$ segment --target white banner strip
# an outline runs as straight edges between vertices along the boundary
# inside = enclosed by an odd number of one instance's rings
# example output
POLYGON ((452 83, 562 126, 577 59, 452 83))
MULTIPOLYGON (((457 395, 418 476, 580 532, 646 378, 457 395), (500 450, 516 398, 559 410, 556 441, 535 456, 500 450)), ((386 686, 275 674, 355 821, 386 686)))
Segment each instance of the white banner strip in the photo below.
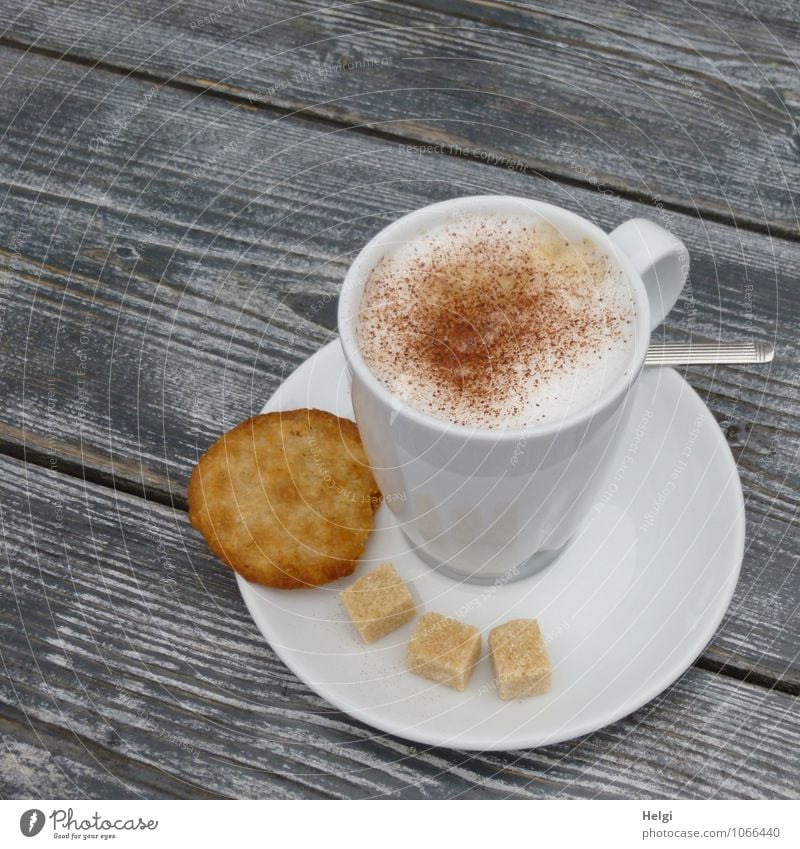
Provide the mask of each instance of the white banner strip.
POLYGON ((663 802, 540 800, 519 804, 475 800, 449 804, 445 801, 363 801, 332 803, 320 801, 22 801, 0 801, 0 846, 9 847, 91 842, 115 846, 170 847, 221 845, 225 849, 242 846, 319 846, 325 849, 391 849, 436 845, 436 840, 451 848, 521 844, 525 847, 553 846, 618 847, 641 846, 754 846, 767 847, 800 846, 798 801, 667 801, 663 802))

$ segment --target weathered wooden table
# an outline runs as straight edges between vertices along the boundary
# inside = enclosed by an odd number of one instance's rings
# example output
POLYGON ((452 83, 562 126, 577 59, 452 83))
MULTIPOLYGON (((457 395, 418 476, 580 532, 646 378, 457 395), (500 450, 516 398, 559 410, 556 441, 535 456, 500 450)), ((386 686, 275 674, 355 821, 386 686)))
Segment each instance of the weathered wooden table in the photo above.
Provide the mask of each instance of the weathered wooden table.
POLYGON ((798 305, 800 140, 800 23, 791 4, 702 2, 530 4, 499 0, 428 0, 327 4, 305 0, 153 2, 3 0, 0 296, 2 300, 3 404, 1 444, 3 569, 0 792, 6 797, 797 797, 800 786, 798 501, 798 305), (691 284, 664 331, 669 339, 757 338, 775 341, 778 357, 770 367, 691 368, 685 374, 716 415, 735 454, 747 499, 747 552, 734 602, 712 644, 674 686, 634 715, 590 736, 543 750, 481 755, 426 748, 378 734, 333 709, 287 671, 250 621, 230 572, 216 562, 184 517, 188 470, 220 431, 257 410, 288 373, 335 335, 335 297, 350 259, 370 235, 403 212, 443 198, 486 192, 534 196, 570 207, 609 229, 632 215, 650 216, 680 235, 692 252, 691 284))

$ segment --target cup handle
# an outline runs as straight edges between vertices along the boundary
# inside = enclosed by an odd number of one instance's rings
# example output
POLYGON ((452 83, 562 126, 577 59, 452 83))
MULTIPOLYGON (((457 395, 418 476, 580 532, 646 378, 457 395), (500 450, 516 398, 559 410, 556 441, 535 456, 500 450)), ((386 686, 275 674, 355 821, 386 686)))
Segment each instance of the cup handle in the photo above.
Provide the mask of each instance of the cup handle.
POLYGON ((664 228, 644 218, 636 218, 623 223, 610 234, 611 241, 625 254, 641 277, 646 290, 650 306, 652 331, 661 324, 678 299, 688 277, 689 263, 688 250, 680 240, 664 228))

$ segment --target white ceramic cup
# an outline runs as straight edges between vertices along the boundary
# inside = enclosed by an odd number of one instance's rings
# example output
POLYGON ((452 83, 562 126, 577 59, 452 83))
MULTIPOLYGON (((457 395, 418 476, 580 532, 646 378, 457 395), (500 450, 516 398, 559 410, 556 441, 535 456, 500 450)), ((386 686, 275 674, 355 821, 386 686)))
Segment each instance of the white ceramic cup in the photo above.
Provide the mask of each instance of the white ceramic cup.
POLYGON ((530 574, 553 561, 579 530, 606 479, 650 339, 651 330, 660 324, 679 296, 688 274, 688 253, 683 243, 665 229, 647 219, 632 219, 608 234, 577 214, 549 204, 522 198, 492 195, 458 198, 428 206, 404 216, 381 231, 362 250, 348 270, 340 297, 338 315, 340 338, 352 377, 352 401, 362 440, 382 494, 416 551, 432 566, 458 579, 487 583, 504 581, 530 574), (513 429, 484 429, 454 424, 421 412, 394 396, 372 372, 359 351, 357 332, 358 311, 366 278, 381 257, 397 245, 465 213, 538 216, 557 228, 569 240, 591 239, 623 272, 635 296, 636 319, 632 368, 613 383, 596 403, 559 420, 513 429))

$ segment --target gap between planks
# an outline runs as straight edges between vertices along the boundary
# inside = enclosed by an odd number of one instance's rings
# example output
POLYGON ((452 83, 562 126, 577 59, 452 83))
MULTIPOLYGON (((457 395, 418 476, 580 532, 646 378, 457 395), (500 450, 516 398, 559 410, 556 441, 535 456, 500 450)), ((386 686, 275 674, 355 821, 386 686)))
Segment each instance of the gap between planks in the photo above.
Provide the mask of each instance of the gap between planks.
POLYGON ((0 437, 0 456, 7 456, 35 466, 57 471, 68 476, 148 500, 185 512, 188 508, 188 502, 185 496, 170 491, 161 487, 144 484, 139 484, 134 481, 61 456, 50 454, 39 448, 31 448, 23 440, 22 444, 0 437), (57 464, 53 464, 52 459, 57 459, 57 464))
MULTIPOLYGON (((218 99, 243 108, 266 111, 281 116, 300 115, 323 126, 340 129, 344 128, 361 135, 386 141, 421 144, 425 142, 410 136, 376 128, 367 124, 351 125, 304 108, 294 109, 261 100, 252 102, 245 90, 219 82, 165 74, 150 70, 139 69, 103 60, 98 60, 27 43, 8 36, 0 36, 0 46, 30 54, 149 83, 156 82, 168 88, 218 99)), ((535 160, 528 162, 517 159, 495 150, 482 150, 493 155, 485 158, 458 145, 449 146, 441 145, 439 155, 476 162, 488 167, 498 167, 507 170, 509 162, 524 168, 527 173, 567 186, 580 189, 610 190, 623 199, 657 209, 652 196, 632 188, 621 181, 592 183, 562 171, 554 170, 551 164, 535 160)), ((710 208, 703 208, 675 197, 670 198, 662 196, 658 198, 658 208, 700 220, 709 221, 773 238, 779 238, 800 243, 800 230, 777 222, 769 223, 756 218, 726 214, 710 208)))

